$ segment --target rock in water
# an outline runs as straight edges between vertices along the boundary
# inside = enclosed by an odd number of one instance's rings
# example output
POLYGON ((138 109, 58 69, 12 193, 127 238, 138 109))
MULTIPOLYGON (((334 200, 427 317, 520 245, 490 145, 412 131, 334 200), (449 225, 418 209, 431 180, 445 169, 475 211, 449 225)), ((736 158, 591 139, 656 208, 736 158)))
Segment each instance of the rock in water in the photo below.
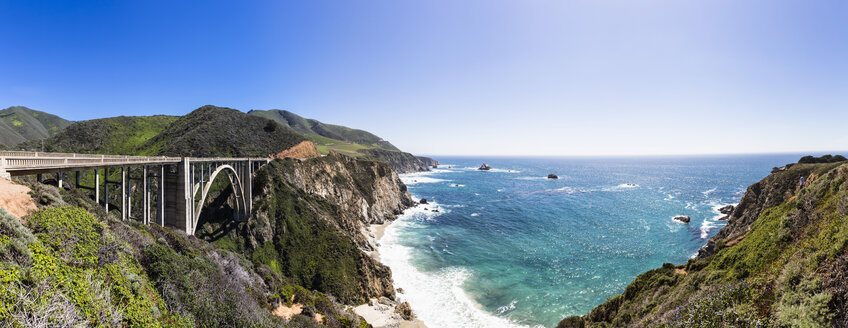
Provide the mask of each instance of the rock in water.
POLYGON ((397 305, 396 309, 395 307, 395 312, 396 312, 405 320, 412 320, 414 317, 410 306, 408 302, 404 302, 402 303, 397 305))
POLYGON ((735 207, 734 205, 727 205, 725 206, 718 209, 718 210, 721 214, 725 214, 726 215, 730 214, 734 211, 735 207))
POLYGON ((688 215, 679 215, 681 216, 677 216, 673 217, 673 220, 679 221, 684 223, 688 223, 692 220, 691 219, 688 215))
POLYGON ((558 176, 552 173, 548 175, 547 178, 550 179, 558 179, 558 176))
POLYGON ((421 204, 428 204, 428 202, 426 198, 422 198, 419 202, 421 204))
POLYGON ((478 170, 482 170, 487 171, 491 169, 491 166, 487 165, 489 164, 483 163, 478 169, 478 170))

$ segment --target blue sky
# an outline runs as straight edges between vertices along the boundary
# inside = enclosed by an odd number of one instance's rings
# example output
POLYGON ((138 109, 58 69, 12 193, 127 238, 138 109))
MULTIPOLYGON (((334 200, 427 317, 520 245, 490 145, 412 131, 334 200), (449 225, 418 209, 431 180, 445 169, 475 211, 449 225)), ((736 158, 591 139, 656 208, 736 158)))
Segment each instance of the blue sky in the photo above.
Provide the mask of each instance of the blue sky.
POLYGON ((440 155, 538 155, 685 154, 848 150, 848 1, 265 1, 0 1, 0 107, 23 105, 76 120, 123 115, 184 114, 206 103, 243 110, 280 108, 320 120, 369 130, 414 153, 440 155))

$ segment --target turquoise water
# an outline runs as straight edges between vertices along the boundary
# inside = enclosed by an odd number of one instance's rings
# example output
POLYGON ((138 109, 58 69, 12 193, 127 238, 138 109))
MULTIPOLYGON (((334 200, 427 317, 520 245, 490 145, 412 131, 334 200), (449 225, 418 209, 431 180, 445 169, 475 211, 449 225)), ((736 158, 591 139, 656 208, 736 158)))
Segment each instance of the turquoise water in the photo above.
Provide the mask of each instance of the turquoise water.
POLYGON ((417 315, 430 327, 468 327, 553 326, 565 316, 583 314, 613 295, 621 293, 628 283, 639 274, 667 263, 685 263, 724 223, 718 220, 717 207, 738 202, 747 186, 763 178, 773 167, 796 161, 799 155, 758 155, 754 156, 613 158, 438 158, 444 165, 432 172, 402 176, 414 198, 427 198, 431 203, 408 211, 387 229, 380 246, 383 261, 392 268, 396 286, 404 289, 400 297, 410 302, 417 315), (676 215, 689 215, 693 219, 688 225, 670 219, 676 215), (475 170, 484 161, 496 169, 487 172, 475 170), (556 173, 561 179, 546 180, 547 173, 556 173))

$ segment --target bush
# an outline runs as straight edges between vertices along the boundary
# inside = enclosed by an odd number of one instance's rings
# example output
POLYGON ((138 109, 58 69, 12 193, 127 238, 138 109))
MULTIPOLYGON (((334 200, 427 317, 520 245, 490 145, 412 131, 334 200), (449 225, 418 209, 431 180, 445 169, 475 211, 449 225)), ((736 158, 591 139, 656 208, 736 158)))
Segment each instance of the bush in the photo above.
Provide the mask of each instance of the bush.
POLYGON ((13 262, 22 266, 28 266, 31 260, 31 254, 27 246, 27 244, 37 241, 31 232, 22 225, 18 219, 4 210, 0 208, 0 261, 7 262, 13 262))
POLYGON ((81 208, 75 207, 48 209, 34 213, 28 220, 29 225, 39 240, 47 246, 66 262, 76 265, 94 267, 98 262, 99 247, 103 244, 101 234, 103 227, 92 215, 81 208))
POLYGON ((848 161, 845 157, 841 155, 837 155, 833 156, 828 154, 829 155, 824 155, 820 157, 815 157, 810 155, 802 157, 797 163, 805 163, 809 164, 816 163, 833 163, 845 161, 848 161))

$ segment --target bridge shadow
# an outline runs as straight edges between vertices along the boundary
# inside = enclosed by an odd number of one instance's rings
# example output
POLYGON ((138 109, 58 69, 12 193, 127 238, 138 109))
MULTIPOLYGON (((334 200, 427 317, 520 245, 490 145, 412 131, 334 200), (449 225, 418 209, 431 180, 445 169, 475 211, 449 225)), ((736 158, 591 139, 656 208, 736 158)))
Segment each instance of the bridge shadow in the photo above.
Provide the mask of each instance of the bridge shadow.
POLYGON ((195 237, 211 242, 217 241, 229 235, 233 237, 242 236, 245 232, 246 222, 240 222, 235 220, 235 210, 229 203, 236 201, 231 188, 226 188, 219 194, 214 197, 211 202, 202 208, 195 233, 195 237))

